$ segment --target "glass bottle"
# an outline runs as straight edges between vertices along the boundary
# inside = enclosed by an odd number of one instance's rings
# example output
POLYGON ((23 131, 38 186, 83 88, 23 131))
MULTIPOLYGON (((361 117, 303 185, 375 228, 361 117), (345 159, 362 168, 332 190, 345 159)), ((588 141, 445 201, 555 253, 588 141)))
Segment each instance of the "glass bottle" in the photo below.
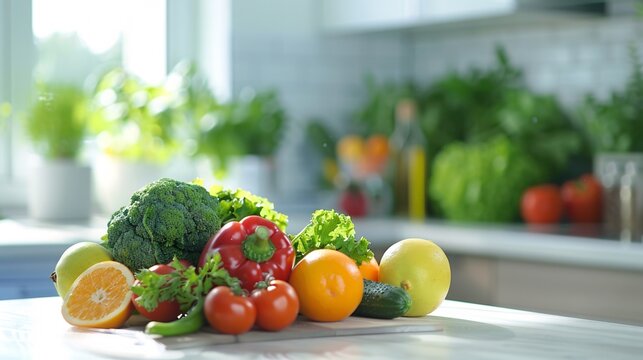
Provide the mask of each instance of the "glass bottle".
POLYGON ((421 129, 417 121, 417 110, 415 102, 410 99, 403 99, 398 102, 395 113, 396 119, 395 129, 391 137, 392 171, 394 202, 394 214, 418 220, 425 218, 426 192, 426 143, 421 129))

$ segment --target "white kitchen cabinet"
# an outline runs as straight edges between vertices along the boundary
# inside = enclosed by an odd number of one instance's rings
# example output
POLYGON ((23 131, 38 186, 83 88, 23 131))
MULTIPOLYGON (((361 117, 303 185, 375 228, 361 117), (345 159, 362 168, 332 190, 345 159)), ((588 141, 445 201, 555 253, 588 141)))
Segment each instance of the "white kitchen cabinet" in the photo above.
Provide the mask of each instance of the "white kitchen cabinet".
POLYGON ((321 13, 323 29, 328 32, 360 32, 442 27, 447 26, 459 27, 474 24, 517 23, 551 21, 556 18, 565 21, 574 17, 603 16, 610 14, 609 7, 601 6, 600 2, 583 1, 499 0, 398 0, 323 0, 321 13))
POLYGON ((516 10, 516 0, 491 0, 487 1, 467 0, 453 1, 449 0, 323 0, 322 23, 325 30, 332 31, 369 31, 386 30, 435 24, 511 14, 516 10))
POLYGON ((643 324, 643 308, 640 303, 643 298, 643 272, 632 270, 603 269, 593 267, 525 261, 457 254, 449 256, 452 270, 452 284, 449 294, 449 299, 570 316, 634 324, 639 325, 643 324))
POLYGON ((324 0, 322 3, 322 25, 325 31, 367 31, 372 30, 403 27, 411 24, 418 19, 420 11, 420 5, 421 1, 417 0, 324 0))

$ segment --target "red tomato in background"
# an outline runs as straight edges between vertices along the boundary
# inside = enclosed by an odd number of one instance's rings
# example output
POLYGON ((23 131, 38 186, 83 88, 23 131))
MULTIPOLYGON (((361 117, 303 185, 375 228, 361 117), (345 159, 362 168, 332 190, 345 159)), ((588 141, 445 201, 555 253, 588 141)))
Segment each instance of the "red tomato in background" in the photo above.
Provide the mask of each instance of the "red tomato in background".
POLYGON ((235 295, 229 287, 223 286, 218 286, 210 291, 205 297, 204 308, 205 317, 212 328, 220 333, 236 335, 244 333, 250 330, 256 321, 257 313, 256 309, 252 301, 247 297, 239 295, 235 295))
POLYGON ((290 284, 284 281, 278 280, 272 280, 267 288, 254 290, 251 295, 251 299, 256 307, 257 312, 256 325, 263 330, 274 331, 279 331, 291 325, 296 319, 299 309, 299 300, 296 292, 290 284))
POLYGON ((525 222, 532 224, 550 224, 559 222, 563 214, 563 201, 558 186, 547 184, 533 187, 526 190, 522 197, 521 206, 521 213, 525 222))
POLYGON ((602 187, 598 180, 593 175, 583 175, 578 179, 565 182, 562 188, 562 197, 565 209, 570 222, 577 223, 596 223, 601 221, 602 217, 602 187))
POLYGON ((340 200, 340 209, 347 215, 354 217, 362 217, 367 214, 368 206, 368 200, 366 194, 357 185, 351 184, 348 188, 341 193, 340 200))
MULTIPOLYGON (((146 318, 153 321, 168 322, 176 320, 181 313, 180 305, 176 300, 159 302, 157 306, 154 310, 150 311, 147 310, 136 301, 139 295, 133 294, 132 297, 132 302, 137 311, 146 318)), ((175 271, 174 267, 164 264, 160 264, 150 267, 149 270, 161 275, 168 274, 175 271)), ((137 287, 140 283, 137 279, 133 285, 137 287)))

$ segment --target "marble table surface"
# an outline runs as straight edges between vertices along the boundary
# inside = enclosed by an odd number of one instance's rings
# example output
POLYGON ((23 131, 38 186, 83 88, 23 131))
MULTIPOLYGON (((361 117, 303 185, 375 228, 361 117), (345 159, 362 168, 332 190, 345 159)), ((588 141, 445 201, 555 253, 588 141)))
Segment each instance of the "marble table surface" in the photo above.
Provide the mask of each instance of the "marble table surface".
MULTIPOLYGON (((443 330, 425 333, 348 336, 329 338, 242 343, 223 345, 201 346, 178 350, 167 350, 153 342, 142 352, 135 353, 117 342, 89 342, 78 337, 79 332, 64 322, 60 313, 61 299, 53 297, 0 301, 0 359, 88 359, 121 358, 152 359, 274 359, 291 358, 296 359, 319 358, 374 359, 597 359, 643 359, 643 328, 633 326, 557 316, 451 301, 447 301, 429 317, 443 330)), ((135 341, 146 343, 150 340, 142 338, 135 341)))

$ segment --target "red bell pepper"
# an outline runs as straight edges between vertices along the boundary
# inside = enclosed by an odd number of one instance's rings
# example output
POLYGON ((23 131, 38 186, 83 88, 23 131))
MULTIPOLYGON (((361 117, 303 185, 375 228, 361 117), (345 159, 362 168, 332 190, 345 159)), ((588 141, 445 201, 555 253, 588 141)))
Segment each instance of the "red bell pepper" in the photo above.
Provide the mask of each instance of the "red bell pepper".
POLYGON ((259 216, 251 215, 238 222, 234 221, 228 223, 209 239, 202 251, 199 261, 199 267, 203 266, 209 256, 215 252, 219 252, 224 268, 233 276, 239 279, 243 288, 249 291, 253 290, 257 282, 264 280, 265 273, 271 274, 275 279, 288 281, 294 263, 295 253, 288 237, 274 223, 259 216))

